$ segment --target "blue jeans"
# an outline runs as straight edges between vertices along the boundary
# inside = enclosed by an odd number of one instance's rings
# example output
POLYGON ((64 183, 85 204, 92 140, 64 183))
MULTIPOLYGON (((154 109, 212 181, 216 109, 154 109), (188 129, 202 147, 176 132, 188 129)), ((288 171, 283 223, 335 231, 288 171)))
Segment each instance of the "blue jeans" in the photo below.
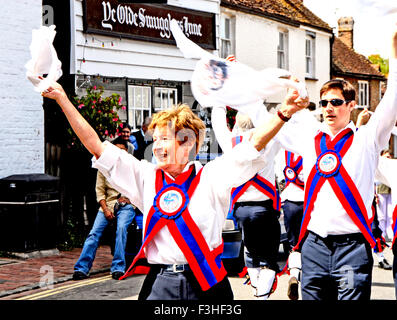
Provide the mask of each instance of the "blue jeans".
MULTIPOLYGON (((126 268, 125 259, 125 250, 127 238, 127 228, 132 222, 135 216, 135 212, 133 206, 128 204, 119 209, 115 215, 116 220, 117 218, 117 225, 114 254, 110 271, 113 272, 119 271, 124 273, 126 268)), ((88 275, 93 263, 99 243, 99 241, 106 227, 108 226, 109 222, 102 211, 98 211, 97 215, 92 228, 85 242, 80 256, 74 267, 74 271, 79 271, 87 275, 88 275)))

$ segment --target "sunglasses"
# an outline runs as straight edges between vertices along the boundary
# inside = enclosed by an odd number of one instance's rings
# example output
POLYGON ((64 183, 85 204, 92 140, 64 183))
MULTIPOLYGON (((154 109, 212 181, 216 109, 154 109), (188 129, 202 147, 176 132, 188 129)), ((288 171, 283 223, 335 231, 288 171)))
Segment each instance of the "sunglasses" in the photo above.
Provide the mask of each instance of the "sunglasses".
POLYGON ((352 100, 333 99, 329 100, 321 100, 320 99, 319 104, 321 107, 325 107, 329 104, 327 103, 330 102, 332 106, 336 107, 339 106, 343 105, 344 103, 348 103, 352 100))

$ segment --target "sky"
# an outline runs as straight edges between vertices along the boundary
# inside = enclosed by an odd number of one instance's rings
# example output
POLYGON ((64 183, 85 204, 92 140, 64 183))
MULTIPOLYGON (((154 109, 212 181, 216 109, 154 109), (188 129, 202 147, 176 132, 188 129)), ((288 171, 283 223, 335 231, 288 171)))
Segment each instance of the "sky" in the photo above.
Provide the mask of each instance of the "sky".
POLYGON ((397 22, 397 0, 304 0, 304 5, 320 18, 334 28, 334 32, 337 36, 337 20, 341 17, 348 16, 352 16, 354 20, 354 34, 353 39, 355 52, 368 56, 372 54, 380 54, 382 58, 390 58, 390 49, 391 37, 393 30, 397 30, 396 24, 397 22))

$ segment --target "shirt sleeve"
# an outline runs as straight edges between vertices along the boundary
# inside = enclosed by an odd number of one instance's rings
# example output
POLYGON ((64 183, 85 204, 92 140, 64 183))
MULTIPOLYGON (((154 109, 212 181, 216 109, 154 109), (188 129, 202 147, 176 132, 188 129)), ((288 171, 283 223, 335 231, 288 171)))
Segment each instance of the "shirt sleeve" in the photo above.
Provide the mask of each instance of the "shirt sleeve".
POLYGON ((232 149, 232 139, 233 135, 227 126, 226 117, 226 109, 223 107, 212 107, 211 119, 212 127, 214 131, 217 142, 221 148, 224 153, 232 149))
POLYGON ((130 154, 106 141, 104 142, 106 148, 99 159, 92 158, 93 167, 98 169, 105 177, 112 186, 119 192, 127 196, 133 204, 139 208, 143 213, 144 174, 148 166, 155 166, 144 160, 140 161, 130 154))
POLYGON ((368 122, 367 126, 362 126, 367 129, 368 139, 374 140, 376 151, 380 153, 383 149, 387 148, 391 133, 395 125, 397 117, 397 59, 390 59, 390 68, 387 89, 382 99, 368 122))
POLYGON ((96 197, 98 204, 100 201, 101 200, 106 200, 106 187, 105 178, 101 172, 99 171, 97 172, 96 185, 96 189, 95 187, 96 193, 96 197))
POLYGON ((308 142, 314 137, 316 133, 320 128, 321 124, 313 115, 309 110, 301 110, 293 115, 290 121, 284 125, 276 135, 274 139, 280 143, 281 147, 287 150, 296 154, 302 155, 308 142))

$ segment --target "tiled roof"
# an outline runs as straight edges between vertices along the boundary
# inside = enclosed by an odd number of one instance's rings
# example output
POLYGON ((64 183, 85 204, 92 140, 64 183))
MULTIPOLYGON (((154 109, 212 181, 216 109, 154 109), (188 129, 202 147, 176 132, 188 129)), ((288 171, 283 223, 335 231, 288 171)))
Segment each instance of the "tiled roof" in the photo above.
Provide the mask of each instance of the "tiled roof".
POLYGON ((375 77, 380 77, 384 78, 383 74, 371 66, 371 62, 364 56, 356 52, 345 44, 339 38, 335 37, 332 47, 332 73, 354 74, 375 77))
POLYGON ((325 22, 318 17, 305 7, 301 0, 221 0, 221 5, 227 7, 265 16, 271 19, 281 20, 281 21, 295 25, 299 25, 302 24, 323 30, 332 33, 332 28, 325 22))

